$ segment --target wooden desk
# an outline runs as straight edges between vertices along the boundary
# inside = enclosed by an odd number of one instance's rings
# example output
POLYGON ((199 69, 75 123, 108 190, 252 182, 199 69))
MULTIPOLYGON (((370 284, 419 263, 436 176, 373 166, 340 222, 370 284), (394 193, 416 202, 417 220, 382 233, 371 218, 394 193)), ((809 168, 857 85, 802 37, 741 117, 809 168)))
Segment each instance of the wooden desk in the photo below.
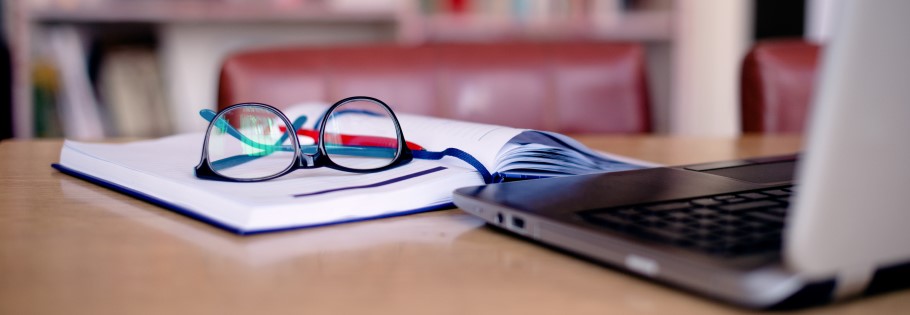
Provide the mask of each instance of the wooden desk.
MULTIPOLYGON (((480 221, 456 209, 381 220, 245 237, 238 236, 55 171, 48 166, 59 156, 60 141, 0 142, 0 309, 0 314, 165 314, 169 313, 231 314, 309 313, 314 314, 456 314, 477 313, 500 314, 690 314, 722 314, 746 312, 563 254, 490 230, 480 221)), ((695 163, 739 157, 791 153, 801 148, 798 137, 745 137, 741 139, 697 139, 642 136, 628 137, 594 137, 577 137, 595 148, 669 164, 695 163)), ((910 291, 905 291, 803 311, 807 313, 906 313, 910 306, 910 291)))

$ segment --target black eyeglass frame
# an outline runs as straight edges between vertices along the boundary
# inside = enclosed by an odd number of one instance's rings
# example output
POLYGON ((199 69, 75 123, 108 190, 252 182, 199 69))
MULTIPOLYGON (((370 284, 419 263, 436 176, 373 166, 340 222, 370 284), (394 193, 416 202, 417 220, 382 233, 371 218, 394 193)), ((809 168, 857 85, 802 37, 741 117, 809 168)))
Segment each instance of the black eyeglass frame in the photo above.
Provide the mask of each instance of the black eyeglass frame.
POLYGON ((297 136, 297 130, 298 126, 294 126, 285 114, 273 106, 261 103, 240 103, 232 105, 218 112, 209 124, 204 140, 201 160, 195 168, 195 174, 198 178, 234 182, 256 182, 269 180, 283 176, 299 169, 309 169, 323 167, 353 173, 368 173, 379 172, 398 167, 408 163, 413 159, 413 153, 407 145, 399 122, 395 114, 387 104, 376 98, 365 96, 354 96, 340 100, 332 105, 321 117, 318 130, 317 151, 313 155, 305 154, 301 150, 297 136), (282 119, 288 128, 287 132, 294 149, 295 161, 289 164, 287 168, 275 174, 263 177, 246 179, 224 176, 213 169, 208 158, 208 150, 210 135, 216 124, 225 114, 239 107, 256 107, 265 109, 272 112, 282 119), (368 101, 378 104, 387 111, 396 129, 397 146, 398 150, 394 158, 389 164, 377 168, 361 169, 345 167, 332 161, 327 152, 324 139, 326 123, 336 109, 343 105, 355 101, 368 101))

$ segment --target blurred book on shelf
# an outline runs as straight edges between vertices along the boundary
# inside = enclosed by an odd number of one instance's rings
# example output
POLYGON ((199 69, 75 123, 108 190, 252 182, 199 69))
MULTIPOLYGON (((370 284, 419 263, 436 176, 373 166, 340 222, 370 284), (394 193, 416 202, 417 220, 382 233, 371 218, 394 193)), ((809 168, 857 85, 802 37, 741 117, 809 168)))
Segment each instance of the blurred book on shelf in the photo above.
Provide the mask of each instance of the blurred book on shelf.
POLYGON ((121 137, 154 137, 166 135, 171 133, 170 119, 165 101, 158 58, 154 50, 149 47, 125 46, 112 48, 105 52, 105 56, 101 62, 98 78, 98 89, 108 121, 111 134, 121 137))
POLYGON ((587 0, 565 1, 541 0, 512 0, 494 1, 472 0, 417 0, 417 9, 425 37, 429 40, 464 40, 510 38, 518 37, 525 38, 574 39, 584 38, 595 39, 653 39, 660 40, 669 38, 671 2, 664 0, 587 0))
MULTIPOLYGON (((12 73, 12 61, 10 52, 6 37, 4 28, 0 26, 0 140, 12 137, 13 135, 12 100, 13 102, 12 89, 13 76, 12 73)), ((4 16, 3 4, 0 4, 0 22, 5 21, 4 16)))
POLYGON ((40 137, 62 137, 63 133, 57 107, 57 97, 59 89, 59 77, 55 66, 49 61, 42 58, 33 61, 32 77, 33 83, 32 98, 34 105, 33 109, 34 121, 34 128, 35 136, 40 137))
POLYGON ((338 19, 365 19, 370 20, 392 18, 401 5, 413 0, 56 0, 30 1, 30 8, 35 18, 48 21, 82 21, 86 22, 99 21, 128 22, 132 21, 155 22, 175 22, 222 21, 226 22, 249 21, 285 21, 290 22, 306 19, 324 20, 328 21, 338 19))
POLYGON ((425 15, 470 15, 495 16, 517 20, 525 20, 531 18, 549 19, 570 18, 581 16, 628 12, 635 11, 667 11, 671 9, 672 2, 667 0, 576 0, 572 1, 566 0, 512 0, 492 1, 482 0, 416 0, 421 13, 425 15))
POLYGON ((51 56, 59 74, 59 93, 55 98, 65 137, 77 139, 100 139, 105 137, 101 114, 99 108, 88 73, 86 52, 87 42, 87 36, 75 26, 62 25, 48 28, 47 37, 51 56))
POLYGON ((74 139, 90 140, 108 137, 155 137, 170 134, 172 130, 165 98, 157 52, 150 45, 99 45, 97 35, 73 25, 57 25, 46 28, 40 42, 35 43, 35 56, 32 66, 34 134, 40 137, 64 137, 74 139))

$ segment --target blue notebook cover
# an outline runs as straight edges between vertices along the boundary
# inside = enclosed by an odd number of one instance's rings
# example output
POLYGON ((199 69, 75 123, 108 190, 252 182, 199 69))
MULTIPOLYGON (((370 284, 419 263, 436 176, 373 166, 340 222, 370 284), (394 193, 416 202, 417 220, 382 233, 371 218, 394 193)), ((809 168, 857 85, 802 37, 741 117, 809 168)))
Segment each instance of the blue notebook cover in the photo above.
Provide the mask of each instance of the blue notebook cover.
POLYGON ((422 208, 390 214, 317 224, 295 226, 273 229, 251 230, 244 230, 240 228, 228 225, 186 208, 168 202, 137 190, 132 189, 71 169, 59 164, 55 163, 51 167, 63 173, 112 190, 164 208, 236 234, 243 235, 250 235, 262 233, 283 231, 332 225, 385 218, 400 216, 455 207, 452 203, 430 206, 422 208))

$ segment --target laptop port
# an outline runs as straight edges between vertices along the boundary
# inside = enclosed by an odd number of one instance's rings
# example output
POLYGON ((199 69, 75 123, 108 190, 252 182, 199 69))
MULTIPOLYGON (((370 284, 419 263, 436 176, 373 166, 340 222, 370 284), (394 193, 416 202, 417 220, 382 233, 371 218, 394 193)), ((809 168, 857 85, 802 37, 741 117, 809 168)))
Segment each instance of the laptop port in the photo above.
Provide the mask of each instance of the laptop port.
POLYGON ((514 216, 513 216, 511 221, 511 225, 516 228, 519 229, 524 229, 525 227, 525 223, 524 219, 514 216))
POLYGON ((504 217, 502 213, 497 213, 496 215, 496 219, 497 223, 502 224, 504 223, 504 217))

